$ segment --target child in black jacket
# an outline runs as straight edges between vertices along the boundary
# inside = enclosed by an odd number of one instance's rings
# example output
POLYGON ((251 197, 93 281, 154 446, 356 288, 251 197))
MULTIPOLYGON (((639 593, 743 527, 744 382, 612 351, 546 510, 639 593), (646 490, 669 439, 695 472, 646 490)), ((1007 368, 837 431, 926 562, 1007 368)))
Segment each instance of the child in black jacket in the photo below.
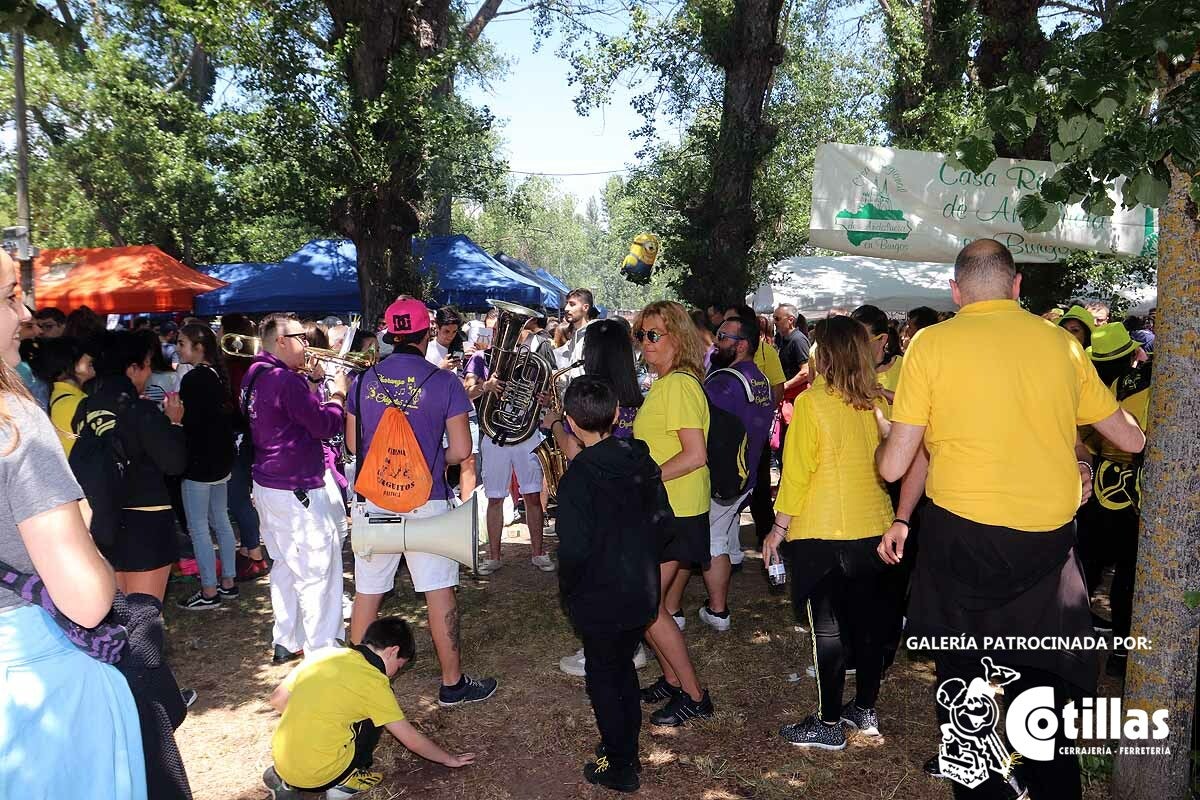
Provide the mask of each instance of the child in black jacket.
POLYGON ((586 683, 601 737, 596 760, 585 765, 584 774, 588 782, 631 793, 639 787, 638 741, 641 719, 639 686, 632 658, 648 624, 656 617, 659 599, 659 533, 672 514, 659 469, 644 442, 634 439, 619 439, 610 435, 618 413, 616 394, 607 380, 585 375, 572 381, 564 397, 564 410, 574 434, 585 445, 558 486, 559 583, 563 605, 584 644, 586 683))

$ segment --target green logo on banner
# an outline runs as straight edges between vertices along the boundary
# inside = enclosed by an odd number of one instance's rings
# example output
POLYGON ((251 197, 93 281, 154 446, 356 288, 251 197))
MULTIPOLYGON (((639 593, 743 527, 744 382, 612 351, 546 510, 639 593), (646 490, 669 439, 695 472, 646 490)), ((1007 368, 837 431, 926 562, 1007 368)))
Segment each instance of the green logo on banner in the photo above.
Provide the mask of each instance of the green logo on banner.
POLYGON ((901 209, 882 209, 871 203, 865 203, 856 213, 845 210, 838 212, 835 217, 837 224, 845 229, 849 243, 857 246, 870 239, 893 239, 902 240, 907 239, 912 230, 912 225, 905 220, 901 209))

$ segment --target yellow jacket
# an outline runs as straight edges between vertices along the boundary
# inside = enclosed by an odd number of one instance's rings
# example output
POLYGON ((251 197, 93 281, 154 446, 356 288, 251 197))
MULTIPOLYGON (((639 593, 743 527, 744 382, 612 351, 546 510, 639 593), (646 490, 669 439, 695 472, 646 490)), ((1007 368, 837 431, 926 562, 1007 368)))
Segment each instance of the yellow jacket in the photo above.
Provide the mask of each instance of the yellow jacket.
MULTIPOLYGON (((792 422, 788 427, 784 448, 784 467, 775 509, 792 517, 786 539, 820 539, 853 540, 882 535, 891 525, 894 511, 882 481, 875 468, 874 453, 881 440, 873 412, 855 409, 829 390, 825 379, 818 376, 810 388, 796 398, 792 422)), ((886 405, 880 400, 877 407, 884 409, 886 405)))

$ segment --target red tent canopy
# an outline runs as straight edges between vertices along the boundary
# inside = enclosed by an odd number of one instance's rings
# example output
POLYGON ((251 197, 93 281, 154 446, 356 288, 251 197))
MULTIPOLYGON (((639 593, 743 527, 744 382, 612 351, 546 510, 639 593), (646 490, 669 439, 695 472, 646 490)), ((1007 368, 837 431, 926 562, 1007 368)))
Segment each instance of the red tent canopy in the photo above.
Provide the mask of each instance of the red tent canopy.
POLYGON ((191 311, 195 295, 223 287, 226 283, 193 270, 153 245, 107 248, 73 248, 42 251, 34 263, 35 297, 38 308, 55 307, 66 313, 84 304, 101 314, 191 311))

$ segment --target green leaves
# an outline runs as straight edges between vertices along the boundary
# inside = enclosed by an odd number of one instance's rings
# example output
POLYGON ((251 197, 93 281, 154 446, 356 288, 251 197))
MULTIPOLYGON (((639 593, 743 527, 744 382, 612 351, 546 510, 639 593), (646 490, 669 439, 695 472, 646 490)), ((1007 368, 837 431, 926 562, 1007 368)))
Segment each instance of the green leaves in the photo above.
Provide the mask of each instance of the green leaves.
POLYGON ((1023 227, 1030 232, 1046 232, 1054 228, 1060 218, 1061 214, 1058 205, 1048 203, 1036 195, 1031 194, 1023 196, 1017 205, 1016 211, 1023 227))
POLYGON ((1195 610, 1200 608, 1200 591, 1186 591, 1184 595, 1184 604, 1190 609, 1195 610))
POLYGON ((977 135, 961 142, 957 145, 953 154, 953 158, 976 174, 981 174, 985 172, 990 164, 998 157, 993 141, 989 138, 981 138, 977 135))
POLYGON ((1065 145, 1078 142, 1084 134, 1088 127, 1088 117, 1084 114, 1079 114, 1071 117, 1060 119, 1057 126, 1057 132, 1059 141, 1065 145))
POLYGON ((1127 186, 1126 196, 1131 192, 1136 202, 1152 208, 1158 208, 1165 204, 1170 188, 1169 183, 1154 175, 1150 171, 1143 170, 1137 174, 1127 186))

